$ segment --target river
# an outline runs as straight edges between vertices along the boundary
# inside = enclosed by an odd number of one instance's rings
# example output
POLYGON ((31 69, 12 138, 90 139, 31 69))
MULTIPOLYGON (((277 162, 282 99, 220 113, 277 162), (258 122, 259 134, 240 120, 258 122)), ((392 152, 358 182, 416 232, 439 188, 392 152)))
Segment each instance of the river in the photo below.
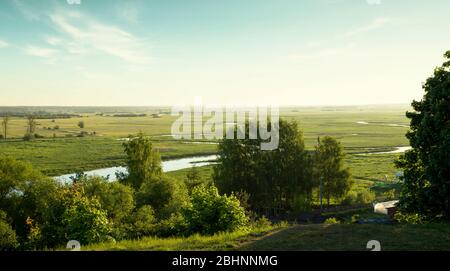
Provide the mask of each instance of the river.
MULTIPOLYGON (((198 156, 182 158, 168 160, 162 162, 162 168, 163 172, 167 172, 190 168, 194 165, 197 166, 204 166, 212 164, 217 159, 217 155, 208 155, 206 156, 198 156)), ((126 173, 127 171, 125 167, 120 166, 118 167, 112 167, 97 169, 89 171, 83 172, 88 176, 99 176, 107 178, 113 182, 116 178, 115 172, 126 173)), ((55 177, 58 180, 64 182, 71 182, 71 177, 75 177, 75 173, 71 174, 67 174, 55 177)))

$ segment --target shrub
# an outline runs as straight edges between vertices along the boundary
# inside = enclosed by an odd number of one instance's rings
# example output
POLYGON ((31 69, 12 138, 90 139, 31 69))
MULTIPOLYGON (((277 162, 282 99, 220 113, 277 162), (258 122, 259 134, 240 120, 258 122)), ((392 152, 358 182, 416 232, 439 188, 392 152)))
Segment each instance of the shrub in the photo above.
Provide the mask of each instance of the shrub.
POLYGON ((84 190, 76 184, 70 187, 61 188, 55 202, 49 205, 44 215, 44 225, 42 225, 42 237, 47 246, 54 246, 61 245, 70 240, 77 240, 82 244, 86 244, 103 241, 111 231, 106 212, 102 210, 99 202, 96 198, 91 199, 84 194, 84 190))
POLYGON ((392 190, 389 190, 385 192, 382 193, 384 194, 382 194, 386 201, 387 200, 395 200, 397 198, 397 194, 395 189, 390 189, 392 190))
POLYGON ((164 237, 179 236, 188 235, 189 233, 187 224, 182 214, 180 213, 173 213, 169 218, 161 220, 156 226, 155 229, 155 233, 157 236, 164 237))
POLYGON ((17 237, 15 232, 6 220, 6 213, 0 210, 0 251, 5 250, 14 250, 18 245, 17 237))
POLYGON ((255 221, 253 226, 256 228, 261 229, 270 228, 272 226, 272 222, 264 216, 262 216, 255 221))
POLYGON ((144 205, 138 209, 128 217, 125 221, 119 222, 113 230, 113 235, 118 239, 135 239, 154 234, 156 225, 156 221, 153 208, 147 205, 144 205))
POLYGON ((197 187, 192 191, 191 200, 191 204, 187 207, 183 208, 183 215, 186 220, 189 233, 198 233, 210 235, 218 232, 233 231, 247 225, 248 219, 245 214, 245 210, 241 207, 238 199, 233 195, 229 196, 223 195, 224 196, 219 195, 217 188, 213 186, 208 187, 197 187))
POLYGON ((29 133, 28 133, 24 135, 23 140, 25 141, 29 141, 33 139, 34 137, 34 135, 29 133))
POLYGON ((117 182, 110 182, 103 178, 99 177, 88 177, 82 173, 77 173, 77 175, 74 179, 78 181, 80 185, 82 185, 86 195, 92 198, 96 197, 99 201, 103 210, 107 211, 108 218, 118 224, 123 219, 131 214, 135 206, 132 188, 117 182))
POLYGON ((340 224, 340 221, 334 217, 330 217, 332 218, 327 218, 324 222, 324 224, 332 225, 335 224, 340 224))
POLYGON ((137 206, 150 205, 154 209, 158 219, 164 219, 169 218, 171 214, 179 212, 183 206, 187 204, 188 200, 187 191, 183 184, 184 183, 179 183, 172 179, 163 176, 155 180, 148 180, 144 182, 136 195, 136 200, 137 206))
POLYGON ((294 215, 297 215, 301 213, 310 211, 311 209, 311 201, 309 198, 309 197, 302 195, 297 195, 299 196, 295 196, 292 203, 292 210, 294 215))
POLYGON ((408 213, 397 211, 394 217, 394 219, 397 221, 401 223, 416 224, 421 224, 425 222, 425 218, 422 216, 416 213, 408 213))
POLYGON ((373 202, 375 200, 376 196, 374 192, 370 190, 366 189, 365 190, 353 191, 355 190, 350 191, 341 202, 344 205, 368 204, 373 202))

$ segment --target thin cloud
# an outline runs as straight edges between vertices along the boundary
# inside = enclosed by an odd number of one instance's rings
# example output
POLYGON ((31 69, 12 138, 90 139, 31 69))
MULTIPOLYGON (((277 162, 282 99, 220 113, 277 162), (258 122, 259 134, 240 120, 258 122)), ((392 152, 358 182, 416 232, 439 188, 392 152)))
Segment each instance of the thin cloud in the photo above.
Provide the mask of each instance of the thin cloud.
POLYGON ((44 58, 52 58, 56 55, 57 51, 57 50, 47 48, 32 46, 27 46, 24 51, 29 55, 44 58))
POLYGON ((62 44, 62 40, 60 38, 54 37, 47 37, 46 40, 47 43, 53 46, 57 46, 62 44))
POLYGON ((0 49, 3 48, 10 46, 8 45, 10 44, 2 40, 0 40, 0 49))
POLYGON ((22 15, 24 18, 30 21, 36 21, 40 20, 40 16, 33 10, 26 5, 21 1, 17 0, 12 0, 12 3, 15 7, 22 15))
POLYGON ((149 58, 145 53, 142 42, 132 34, 118 27, 104 24, 78 12, 63 12, 59 11, 49 15, 51 21, 56 29, 62 33, 65 37, 65 46, 67 51, 80 53, 87 52, 92 52, 93 49, 101 52, 121 59, 124 61, 135 64, 142 64, 147 62, 149 58))
POLYGON ((138 7, 134 4, 136 3, 126 2, 122 2, 118 4, 117 4, 115 8, 117 16, 121 19, 130 23, 134 24, 138 22, 138 13, 139 15, 138 7))
POLYGON ((368 24, 364 26, 356 28, 344 34, 344 37, 351 37, 365 33, 378 29, 392 22, 392 19, 383 17, 379 17, 381 18, 377 18, 368 24))

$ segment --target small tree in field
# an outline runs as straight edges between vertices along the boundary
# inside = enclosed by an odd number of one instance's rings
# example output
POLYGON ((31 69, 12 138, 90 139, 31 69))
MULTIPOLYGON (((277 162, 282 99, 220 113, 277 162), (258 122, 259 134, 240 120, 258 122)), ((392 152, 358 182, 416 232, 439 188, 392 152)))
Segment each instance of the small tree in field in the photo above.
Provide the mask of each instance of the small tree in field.
POLYGON ((26 133, 24 137, 25 140, 29 140, 33 138, 34 138, 35 130, 37 125, 36 121, 36 117, 33 115, 31 114, 27 116, 27 129, 26 133))
POLYGON ((78 127, 82 129, 85 128, 85 124, 84 121, 79 121, 78 123, 78 127))
POLYGON ((343 167, 343 161, 344 155, 342 147, 338 141, 331 137, 327 136, 320 140, 315 153, 315 173, 316 179, 322 180, 323 188, 323 195, 327 201, 327 205, 330 205, 331 198, 342 198, 351 189, 350 175, 349 170, 343 167))
POLYGON ((3 137, 6 141, 7 137, 7 132, 9 121, 9 116, 5 114, 2 118, 2 126, 4 137, 3 137))

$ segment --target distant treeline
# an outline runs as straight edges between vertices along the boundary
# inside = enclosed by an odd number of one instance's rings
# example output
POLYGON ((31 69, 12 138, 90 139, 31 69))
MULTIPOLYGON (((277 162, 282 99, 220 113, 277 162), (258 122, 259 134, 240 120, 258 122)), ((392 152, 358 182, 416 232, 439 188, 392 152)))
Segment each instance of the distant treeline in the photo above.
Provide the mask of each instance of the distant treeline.
POLYGON ((111 116, 116 117, 145 117, 148 115, 146 114, 139 114, 129 113, 125 113, 123 114, 115 114, 111 116))
POLYGON ((166 106, 0 106, 0 112, 9 113, 11 114, 16 113, 22 113, 45 112, 54 114, 65 113, 75 114, 98 113, 108 114, 131 113, 164 112, 170 112, 170 107, 166 106))
POLYGON ((9 115, 7 116, 14 117, 26 117, 29 115, 33 115, 35 119, 66 119, 74 117, 81 117, 83 116, 77 114, 59 113, 56 114, 52 113, 44 112, 0 112, 0 116, 9 115))

